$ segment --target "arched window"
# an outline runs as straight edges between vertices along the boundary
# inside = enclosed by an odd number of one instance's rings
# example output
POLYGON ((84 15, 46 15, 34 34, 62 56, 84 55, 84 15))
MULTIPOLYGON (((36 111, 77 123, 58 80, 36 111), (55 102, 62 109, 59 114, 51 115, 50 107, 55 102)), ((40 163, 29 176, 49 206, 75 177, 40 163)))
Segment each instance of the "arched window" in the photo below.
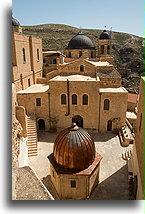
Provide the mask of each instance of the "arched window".
POLYGON ((104 54, 104 45, 101 45, 101 54, 104 54))
POLYGON ((26 62, 25 49, 24 47, 22 50, 23 59, 23 63, 27 63, 26 62))
POLYGON ((39 61, 39 49, 37 47, 37 61, 39 61))
POLYGON ((61 104, 66 104, 66 96, 67 95, 63 94, 61 96, 61 104))
POLYGON ((110 45, 108 45, 107 48, 107 54, 110 54, 110 45))
POLYGON ((68 57, 72 58, 71 57, 71 52, 69 52, 68 55, 68 57))
POLYGON ((80 65, 80 71, 83 72, 84 70, 84 66, 82 65, 80 65))
POLYGON ((104 110, 109 110, 109 107, 110 103, 109 99, 105 99, 104 102, 104 110))
POLYGON ((83 105, 88 105, 88 95, 84 94, 83 97, 82 101, 83 105))
POLYGON ((74 94, 72 96, 72 105, 77 105, 77 96, 78 95, 74 94))
POLYGON ((82 51, 79 51, 79 57, 83 56, 82 55, 82 51))

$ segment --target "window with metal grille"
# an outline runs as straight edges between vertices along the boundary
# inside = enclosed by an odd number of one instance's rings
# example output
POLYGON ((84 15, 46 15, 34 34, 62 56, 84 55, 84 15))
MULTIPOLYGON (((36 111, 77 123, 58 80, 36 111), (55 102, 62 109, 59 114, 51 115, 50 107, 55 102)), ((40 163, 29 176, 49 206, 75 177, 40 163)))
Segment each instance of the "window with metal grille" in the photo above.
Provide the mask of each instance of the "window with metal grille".
POLYGON ((83 97, 82 101, 83 105, 88 105, 88 95, 84 94, 83 97))
POLYGON ((109 107, 110 103, 109 99, 105 99, 104 102, 104 110, 109 110, 109 107))
POLYGON ((41 98, 36 98, 36 106, 41 106, 41 98))
POLYGON ((71 182, 71 188, 76 188, 76 180, 71 180, 70 184, 71 182))
POLYGON ((61 104, 66 104, 66 96, 67 95, 63 94, 61 96, 61 104))
POLYGON ((84 66, 82 65, 80 65, 80 71, 83 72, 84 70, 84 66))
POLYGON ((74 94, 72 96, 72 105, 77 105, 77 96, 78 95, 74 94))

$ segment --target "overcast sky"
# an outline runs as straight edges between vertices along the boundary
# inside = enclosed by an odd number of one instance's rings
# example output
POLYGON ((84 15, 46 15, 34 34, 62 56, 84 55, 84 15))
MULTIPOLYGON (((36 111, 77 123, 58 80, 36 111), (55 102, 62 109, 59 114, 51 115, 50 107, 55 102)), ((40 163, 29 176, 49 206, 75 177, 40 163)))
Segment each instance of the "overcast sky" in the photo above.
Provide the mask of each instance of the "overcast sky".
POLYGON ((21 25, 33 25, 53 23, 60 24, 65 24, 76 27, 99 29, 103 29, 106 24, 107 29, 113 28, 114 31, 124 32, 129 33, 143 37, 143 0, 40 0, 20 0, 13 0, 12 6, 13 12, 13 16, 20 21, 21 25))

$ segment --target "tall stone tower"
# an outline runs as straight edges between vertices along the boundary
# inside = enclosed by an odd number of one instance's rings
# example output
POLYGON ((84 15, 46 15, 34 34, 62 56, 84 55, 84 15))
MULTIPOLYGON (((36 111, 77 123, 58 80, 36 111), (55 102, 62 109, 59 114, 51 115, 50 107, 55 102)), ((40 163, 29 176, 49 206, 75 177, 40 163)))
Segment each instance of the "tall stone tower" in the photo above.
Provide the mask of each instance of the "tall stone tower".
POLYGON ((111 63, 113 63, 112 50, 111 38, 110 33, 105 30, 100 34, 98 42, 98 57, 100 61, 107 61, 111 63))

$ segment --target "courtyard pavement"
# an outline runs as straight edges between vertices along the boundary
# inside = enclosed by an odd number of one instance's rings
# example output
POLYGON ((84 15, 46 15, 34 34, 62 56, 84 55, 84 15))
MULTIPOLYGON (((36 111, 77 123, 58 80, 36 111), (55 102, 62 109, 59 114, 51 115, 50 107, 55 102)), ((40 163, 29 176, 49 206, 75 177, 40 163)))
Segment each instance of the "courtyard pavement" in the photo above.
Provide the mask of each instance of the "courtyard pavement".
MULTIPOLYGON (((103 158, 100 165, 100 180, 99 185, 95 188, 90 197, 89 200, 114 200, 116 199, 121 200, 125 200, 129 199, 128 184, 128 173, 127 168, 126 161, 122 160, 122 154, 132 149, 132 145, 129 145, 129 147, 122 147, 120 144, 118 136, 117 136, 110 132, 104 133, 89 133, 93 138, 95 142, 96 150, 103 158)), ((58 133, 41 132, 39 135, 38 148, 38 156, 34 157, 28 157, 28 164, 35 172, 40 179, 47 177, 50 181, 49 170, 49 162, 47 156, 53 152, 53 147, 55 139, 58 133)), ((53 194, 53 191, 50 192, 53 194)))

